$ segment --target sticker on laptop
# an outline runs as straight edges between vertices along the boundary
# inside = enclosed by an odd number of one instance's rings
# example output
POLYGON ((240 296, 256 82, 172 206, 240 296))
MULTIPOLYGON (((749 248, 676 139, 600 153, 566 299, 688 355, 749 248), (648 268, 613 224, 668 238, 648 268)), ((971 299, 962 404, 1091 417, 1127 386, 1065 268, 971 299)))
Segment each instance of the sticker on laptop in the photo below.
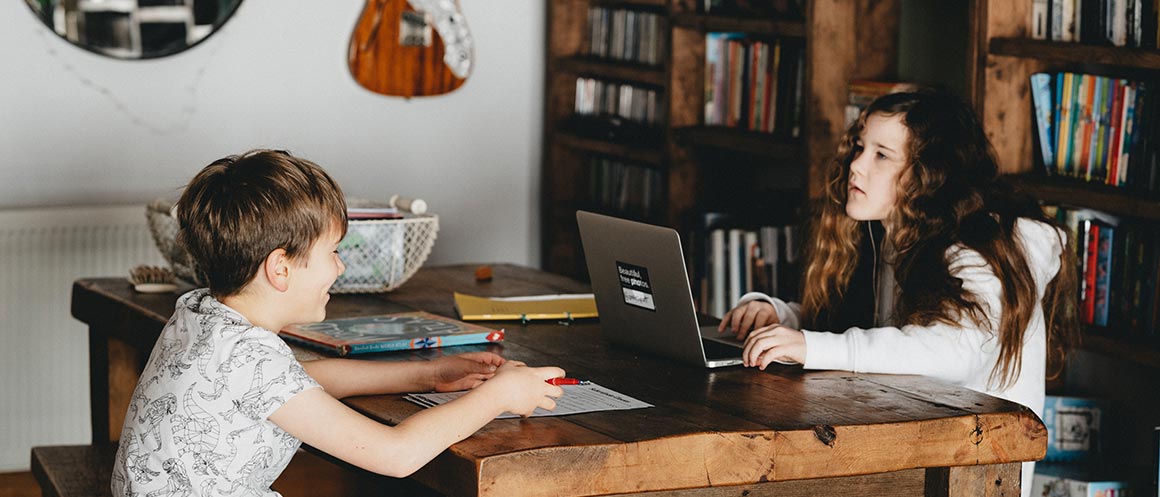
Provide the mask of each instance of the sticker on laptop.
POLYGON ((646 268, 622 262, 616 261, 617 270, 625 304, 653 311, 656 310, 653 293, 646 268))

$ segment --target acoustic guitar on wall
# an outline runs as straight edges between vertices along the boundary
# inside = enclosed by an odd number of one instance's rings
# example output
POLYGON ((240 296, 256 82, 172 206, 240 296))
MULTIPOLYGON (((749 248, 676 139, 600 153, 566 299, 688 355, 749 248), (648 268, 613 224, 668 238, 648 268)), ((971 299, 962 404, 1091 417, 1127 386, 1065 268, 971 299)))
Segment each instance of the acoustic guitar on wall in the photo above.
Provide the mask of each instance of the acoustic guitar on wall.
POLYGON ((467 25, 456 0, 368 0, 357 23, 349 45, 348 65, 354 79, 368 90, 385 95, 406 97, 442 95, 458 89, 470 74, 473 66, 473 41, 467 25))

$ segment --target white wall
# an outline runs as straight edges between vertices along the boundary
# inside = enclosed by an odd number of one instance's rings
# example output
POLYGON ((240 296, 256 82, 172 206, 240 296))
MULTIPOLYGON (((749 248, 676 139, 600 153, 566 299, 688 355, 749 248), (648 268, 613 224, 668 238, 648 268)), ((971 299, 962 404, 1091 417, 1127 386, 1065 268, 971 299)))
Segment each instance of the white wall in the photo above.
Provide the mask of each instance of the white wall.
MULTIPOLYGON (((459 1, 476 41, 476 68, 464 86, 449 95, 407 101, 375 94, 358 87, 346 69, 346 47, 363 5, 359 0, 313 1, 245 0, 220 32, 187 52, 154 61, 122 61, 99 56, 69 45, 38 23, 22 0, 0 0, 0 209, 32 207, 141 203, 157 197, 174 194, 199 168, 219 157, 257 147, 285 148, 322 165, 341 183, 349 196, 385 199, 396 192, 424 198, 441 219, 441 231, 428 264, 490 261, 538 265, 538 196, 543 66, 544 3, 526 0, 459 1)), ((31 377, 28 388, 58 393, 52 412, 69 411, 72 428, 38 444, 88 443, 87 401, 64 392, 87 392, 87 378, 76 375, 63 379, 11 364, 0 364, 0 375, 31 377)), ((79 322, 67 345, 45 347, 43 337, 23 349, 50 362, 62 349, 86 351, 84 329, 79 322)), ((0 472, 27 469, 27 449, 0 452, 0 472)), ((0 328, 0 343, 25 343, 39 330, 0 328)), ((23 393, 0 390, 0 408, 23 393)), ((3 417, 35 409, 31 406, 7 406, 3 417)), ((11 439, 14 423, 1 423, 0 438, 11 439)), ((62 301, 71 289, 61 286, 62 301)), ((67 303, 58 310, 67 317, 67 303)))
POLYGON ((346 64, 347 45, 364 3, 358 0, 299 1, 245 0, 222 30, 189 51, 157 60, 125 61, 99 56, 71 46, 38 23, 23 0, 5 0, 0 3, 0 208, 141 202, 174 192, 204 164, 225 155, 259 147, 283 148, 319 163, 334 176, 351 196, 386 199, 395 192, 424 198, 441 219, 441 231, 429 263, 492 261, 539 264, 538 196, 543 68, 544 3, 525 0, 463 0, 459 2, 476 41, 476 68, 463 87, 445 96, 406 100, 365 91, 350 77, 346 64))

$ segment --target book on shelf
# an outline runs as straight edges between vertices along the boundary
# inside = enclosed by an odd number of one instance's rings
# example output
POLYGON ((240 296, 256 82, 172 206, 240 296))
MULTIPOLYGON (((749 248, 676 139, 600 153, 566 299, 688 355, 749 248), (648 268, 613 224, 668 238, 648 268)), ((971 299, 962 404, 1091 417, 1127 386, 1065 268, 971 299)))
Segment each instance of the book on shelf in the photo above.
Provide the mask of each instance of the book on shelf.
POLYGON ((1115 227, 1109 224, 1102 224, 1099 229, 1098 238, 1096 244, 1096 262, 1094 270, 1094 297, 1092 323, 1098 326, 1107 326, 1109 310, 1111 303, 1109 299, 1109 294, 1111 283, 1112 252, 1113 244, 1116 240, 1116 232, 1115 227))
POLYGON ((1053 497, 1113 497, 1135 495, 1135 491, 1140 489, 1131 476, 1111 469, 1099 469, 1084 465, 1052 463, 1036 463, 1033 479, 1031 495, 1053 497))
POLYGON ((1040 154, 1046 173, 1052 174, 1054 170, 1055 158, 1054 160, 1053 121, 1051 81, 1051 75, 1044 73, 1039 73, 1031 75, 1031 87, 1035 122, 1036 126, 1040 154))
POLYGON ((1051 0, 1032 0, 1032 21, 1031 38, 1043 40, 1050 37, 1049 28, 1049 4, 1051 0))
POLYGON ((598 316, 595 300, 593 294, 542 295, 498 298, 499 297, 481 297, 455 292, 453 298, 461 319, 472 321, 477 320, 542 320, 594 318, 598 316))
POLYGON ((1096 283, 1098 244, 1102 224, 1095 220, 1086 219, 1081 221, 1081 225, 1083 232, 1082 244, 1083 248, 1081 265, 1080 300, 1081 305, 1080 312, 1082 322, 1089 324, 1094 324, 1096 293, 1096 283))
POLYGON ((279 335, 288 341, 319 349, 338 356, 357 354, 498 342, 504 339, 504 331, 472 324, 422 311, 330 319, 315 323, 291 325, 280 331, 279 335))
POLYGON ((1155 2, 1136 0, 1031 0, 1031 38, 1065 42, 1076 42, 1091 45, 1103 45, 1120 47, 1157 48, 1158 9, 1155 2))
POLYGON ((1051 462, 1093 462, 1099 457, 1107 412, 1107 402, 1097 398, 1061 395, 1046 395, 1043 420, 1048 432, 1047 448, 1044 461, 1051 462))

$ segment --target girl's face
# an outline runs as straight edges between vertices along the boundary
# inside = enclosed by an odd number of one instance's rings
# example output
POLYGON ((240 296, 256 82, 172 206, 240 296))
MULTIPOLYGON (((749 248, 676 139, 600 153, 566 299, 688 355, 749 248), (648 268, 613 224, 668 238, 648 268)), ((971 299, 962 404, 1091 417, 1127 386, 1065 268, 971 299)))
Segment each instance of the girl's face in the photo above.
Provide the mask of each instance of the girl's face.
POLYGON ((901 115, 872 114, 868 117, 861 134, 857 139, 854 158, 850 166, 846 214, 857 221, 886 220, 894 210, 898 186, 907 163, 907 146, 910 130, 903 124, 901 115))

